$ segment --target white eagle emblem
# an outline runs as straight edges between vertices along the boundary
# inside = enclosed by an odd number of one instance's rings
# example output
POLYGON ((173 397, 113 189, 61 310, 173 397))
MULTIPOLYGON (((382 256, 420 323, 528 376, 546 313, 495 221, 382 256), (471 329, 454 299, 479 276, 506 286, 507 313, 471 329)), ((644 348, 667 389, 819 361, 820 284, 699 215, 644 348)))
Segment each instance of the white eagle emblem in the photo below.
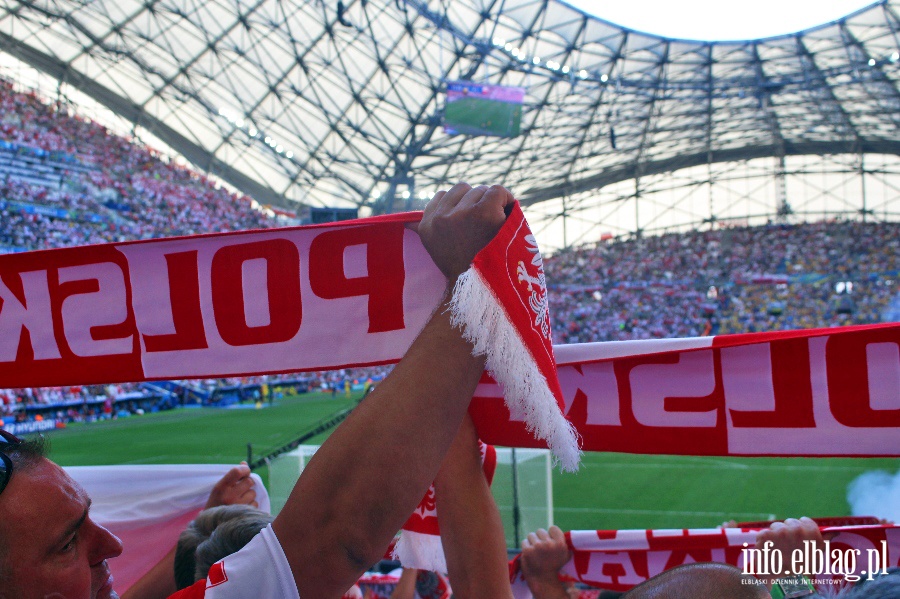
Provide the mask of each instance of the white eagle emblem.
POLYGON ((530 234, 525 236, 528 251, 534 254, 531 261, 531 266, 536 268, 536 275, 531 274, 523 261, 519 261, 517 266, 518 282, 524 282, 531 293, 528 304, 535 315, 534 325, 540 328, 542 335, 550 340, 549 312, 544 272, 542 260, 535 237, 530 234))

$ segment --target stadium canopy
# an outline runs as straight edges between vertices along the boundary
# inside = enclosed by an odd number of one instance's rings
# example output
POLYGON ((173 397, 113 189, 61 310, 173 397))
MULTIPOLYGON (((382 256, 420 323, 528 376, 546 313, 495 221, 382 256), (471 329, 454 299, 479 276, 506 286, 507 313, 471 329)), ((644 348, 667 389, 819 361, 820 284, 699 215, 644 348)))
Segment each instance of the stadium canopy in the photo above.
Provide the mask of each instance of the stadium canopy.
MULTIPOLYGON (((791 35, 739 42, 704 42, 670 39, 626 29, 551 0, 360 0, 291 2, 276 0, 4 0, 0 20, 0 50, 93 98, 192 161, 267 205, 356 206, 376 213, 418 208, 435 190, 460 180, 508 185, 532 211, 546 206, 551 219, 633 198, 635 216, 615 231, 651 229, 636 201, 654 178, 700 166, 706 175, 690 177, 683 188, 711 187, 724 176, 715 166, 771 159, 770 175, 780 177, 808 166, 791 167, 791 156, 856 156, 847 171, 866 172, 865 155, 900 156, 900 42, 900 0, 884 0, 840 20, 791 35), (460 80, 524 87, 527 91, 519 136, 511 139, 446 134, 441 126, 447 83, 460 80), (604 190, 620 189, 604 200, 604 190)), ((734 215, 711 190, 709 202, 679 208, 680 222, 696 224, 734 215)), ((790 213, 788 184, 781 182, 775 205, 758 208, 766 216, 790 213)), ((882 159, 873 171, 895 171, 895 163, 882 159)), ((583 217, 594 227, 602 214, 583 217)))

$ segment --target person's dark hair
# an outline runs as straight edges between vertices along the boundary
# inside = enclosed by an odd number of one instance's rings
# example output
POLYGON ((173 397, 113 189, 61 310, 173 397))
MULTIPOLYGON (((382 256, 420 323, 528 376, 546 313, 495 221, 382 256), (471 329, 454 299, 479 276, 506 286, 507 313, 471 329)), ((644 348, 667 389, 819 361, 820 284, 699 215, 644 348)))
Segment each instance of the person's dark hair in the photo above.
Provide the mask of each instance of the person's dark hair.
POLYGON ((46 458, 49 451, 49 441, 42 435, 23 439, 21 444, 0 445, 0 450, 9 457, 13 465, 13 473, 26 470, 39 463, 42 459, 46 458))
POLYGON ((201 512, 180 535, 176 548, 174 571, 176 585, 179 590, 185 588, 206 577, 211 566, 217 561, 240 550, 260 531, 273 521, 274 517, 267 513, 247 505, 228 505, 208 509, 201 512))

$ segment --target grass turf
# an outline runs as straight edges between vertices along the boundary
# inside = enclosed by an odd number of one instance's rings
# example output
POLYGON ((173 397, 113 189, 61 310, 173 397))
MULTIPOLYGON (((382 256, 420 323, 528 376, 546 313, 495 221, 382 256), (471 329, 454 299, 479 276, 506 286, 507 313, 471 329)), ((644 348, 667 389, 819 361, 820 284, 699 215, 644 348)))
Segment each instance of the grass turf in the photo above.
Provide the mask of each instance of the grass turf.
POLYGON ((827 458, 734 458, 590 453, 585 455, 579 474, 554 474, 555 520, 563 529, 682 528, 715 526, 726 520, 748 521, 807 516, 833 516, 850 515, 846 494, 848 483, 863 472, 879 469, 895 472, 900 466, 900 459, 827 458))
MULTIPOLYGON (((554 473, 554 519, 564 530, 597 529, 713 527, 726 519, 751 520, 797 516, 838 516, 850 513, 846 498, 847 484, 860 473, 877 468, 894 472, 900 467, 898 459, 790 458, 714 458, 587 453, 578 474, 554 473)), ((63 465, 190 463, 235 463, 247 457, 247 444, 252 443, 255 456, 260 456, 311 429, 318 421, 353 404, 359 394, 332 399, 330 394, 313 393, 279 401, 275 406, 262 409, 183 409, 108 422, 72 425, 67 429, 49 432, 52 459, 63 465)), ((327 433, 307 442, 319 445, 327 433)))
MULTIPOLYGON (((67 428, 49 432, 52 458, 62 465, 199 463, 236 463, 247 458, 247 443, 253 444, 254 456, 259 457, 299 436, 311 428, 320 420, 352 405, 362 392, 348 398, 341 393, 333 400, 330 394, 314 393, 281 400, 273 406, 260 409, 221 409, 211 408, 181 409, 112 421, 71 425, 67 428)), ((321 443, 321 437, 309 443, 321 443)))

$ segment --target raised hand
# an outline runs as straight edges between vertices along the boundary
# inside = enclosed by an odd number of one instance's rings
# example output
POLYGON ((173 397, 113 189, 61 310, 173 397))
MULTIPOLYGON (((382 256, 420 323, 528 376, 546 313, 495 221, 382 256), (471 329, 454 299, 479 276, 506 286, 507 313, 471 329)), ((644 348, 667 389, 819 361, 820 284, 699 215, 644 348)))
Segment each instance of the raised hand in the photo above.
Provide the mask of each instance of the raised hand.
POLYGON ((501 185, 473 187, 461 182, 448 191, 439 191, 428 204, 417 230, 426 249, 437 266, 449 280, 453 281, 468 268, 477 253, 491 241, 506 220, 505 208, 514 202, 512 194, 501 185))

